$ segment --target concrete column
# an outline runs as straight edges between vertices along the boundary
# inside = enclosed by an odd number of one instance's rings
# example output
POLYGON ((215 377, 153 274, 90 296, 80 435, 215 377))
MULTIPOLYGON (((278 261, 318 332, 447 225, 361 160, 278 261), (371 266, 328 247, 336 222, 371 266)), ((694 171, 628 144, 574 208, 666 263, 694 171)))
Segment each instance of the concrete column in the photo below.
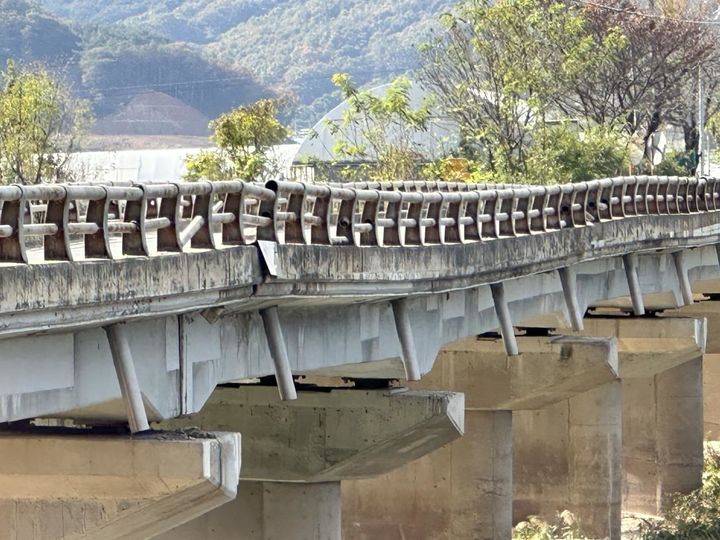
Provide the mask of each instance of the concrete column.
POLYGON ((314 484, 242 481, 239 486, 237 499, 214 511, 158 537, 157 540, 190 540, 205 539, 228 540, 341 540, 341 525, 340 482, 312 483, 314 484))
POLYGON ((531 515, 539 515, 552 520, 558 511, 569 509, 578 518, 585 533, 593 538, 619 538, 621 519, 621 451, 622 429, 622 389, 620 381, 616 380, 557 404, 538 411, 515 411, 513 421, 515 426, 513 435, 514 457, 514 521, 520 521, 531 515))
POLYGON ((570 502, 577 515, 586 523, 587 533, 592 536, 601 537, 619 538, 621 517, 621 463, 622 421, 622 389, 620 381, 613 381, 569 400, 569 457, 570 502))
POLYGON ((539 411, 514 412, 514 520, 519 521, 535 513, 552 520, 557 511, 567 509, 576 514, 586 534, 596 537, 620 538, 621 510, 658 514, 657 499, 665 488, 660 487, 664 477, 687 479, 684 490, 697 486, 700 480, 697 453, 702 453, 702 441, 688 433, 695 433, 702 416, 698 409, 698 385, 691 375, 697 375, 697 368, 690 367, 702 352, 705 330, 704 321, 690 318, 637 319, 625 318, 587 318, 583 335, 604 336, 617 340, 620 379, 539 411), (684 426, 677 415, 688 415, 684 426), (674 474, 676 468, 683 472, 674 474))
POLYGON ((374 479, 345 482, 343 488, 344 521, 343 528, 345 540, 460 539, 507 539, 511 537, 512 480, 512 414, 508 411, 466 411, 465 422, 466 434, 456 442, 387 475, 374 479))
POLYGON ((624 490, 625 494, 624 509, 627 511, 659 515, 666 507, 670 496, 675 493, 687 493, 700 486, 702 474, 703 459, 702 358, 696 359, 651 378, 624 381, 627 400, 625 411, 624 442, 624 490))
POLYGON ((236 494, 240 462, 239 434, 206 434, 195 437, 179 434, 153 434, 134 439, 118 436, 99 436, 86 433, 34 430, 26 433, 6 432, 0 436, 0 539, 78 540, 85 538, 96 540, 145 540, 195 518, 231 500, 236 494))
POLYGON ((659 493, 661 508, 666 505, 668 495, 674 493, 686 493, 699 487, 701 481, 703 465, 703 427, 702 358, 700 357, 657 376, 657 392, 658 464, 660 468, 659 493))
MULTIPOLYGON (((720 348, 716 349, 714 347, 713 352, 706 353, 703 358, 703 387, 704 421, 704 439, 710 441, 720 441, 720 348)), ((718 328, 716 335, 720 335, 720 328, 718 328)))
MULTIPOLYGON (((390 474, 377 479, 343 482, 343 529, 346 540, 508 540, 512 533, 513 440, 513 409, 534 408, 569 399, 594 387, 614 381, 617 377, 617 354, 612 340, 584 338, 519 337, 520 357, 508 357, 499 341, 470 339, 447 347, 440 355, 432 372, 419 384, 466 392, 465 435, 459 440, 390 474)), ((577 439, 586 440, 578 424, 577 439)))
POLYGON ((687 493, 701 485, 703 460, 703 431, 702 356, 705 343, 706 329, 705 320, 670 316, 652 319, 596 318, 586 319, 586 331, 596 335, 615 335, 618 340, 623 393, 623 511, 658 515, 666 507, 669 495, 678 492, 687 493))
POLYGON ((720 440, 720 302, 717 295, 720 290, 720 283, 708 283, 706 292, 713 293, 713 300, 697 301, 693 304, 679 309, 666 312, 667 316, 681 316, 706 318, 707 339, 703 361, 703 392, 704 414, 704 434, 705 440, 714 441, 720 440))

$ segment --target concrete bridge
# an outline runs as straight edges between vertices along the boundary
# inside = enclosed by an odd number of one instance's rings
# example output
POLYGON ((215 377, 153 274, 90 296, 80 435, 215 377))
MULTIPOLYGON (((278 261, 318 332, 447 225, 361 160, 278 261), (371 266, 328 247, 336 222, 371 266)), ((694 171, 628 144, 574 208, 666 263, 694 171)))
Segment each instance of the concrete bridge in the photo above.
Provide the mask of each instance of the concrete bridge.
POLYGON ((714 295, 719 293, 720 179, 637 176, 549 187, 475 185, 419 182, 335 185, 232 182, 119 186, 48 185, 0 187, 0 421, 8 425, 0 439, 4 460, 0 515, 9 525, 0 538, 163 538, 167 538, 340 539, 343 481, 346 538, 508 538, 513 518, 571 508, 593 536, 618 538, 621 510, 659 513, 671 492, 692 489, 700 480, 703 432, 702 361, 714 295), (389 381, 418 381, 409 390, 389 381))

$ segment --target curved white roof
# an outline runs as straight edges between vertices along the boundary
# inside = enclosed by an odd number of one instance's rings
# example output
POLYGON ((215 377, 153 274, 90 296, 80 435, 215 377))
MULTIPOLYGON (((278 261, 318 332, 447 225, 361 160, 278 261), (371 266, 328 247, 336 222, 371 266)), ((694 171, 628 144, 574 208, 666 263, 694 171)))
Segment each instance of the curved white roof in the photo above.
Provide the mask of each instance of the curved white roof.
MULTIPOLYGON (((85 152, 74 153, 70 157, 69 165, 74 174, 89 182, 127 181, 141 183, 175 182, 182 181, 186 171, 185 162, 186 157, 211 148, 179 148, 177 149, 158 149, 115 151, 85 152)), ((298 144, 287 144, 273 147, 270 153, 282 173, 289 174, 290 166, 298 148, 298 144)))
MULTIPOLYGON (((293 161, 297 164, 309 159, 324 161, 336 159, 332 152, 337 139, 328 126, 329 123, 341 122, 344 114, 350 105, 345 101, 324 116, 314 127, 301 143, 300 147, 293 161)), ((457 147, 459 142, 459 128, 452 120, 438 116, 433 116, 429 123, 428 131, 414 134, 412 141, 418 152, 430 159, 436 159, 444 156, 457 147)), ((427 91, 417 83, 412 83, 409 92, 410 104, 413 109, 417 109, 422 105, 425 98, 429 95, 427 91)), ((391 84, 385 84, 369 90, 375 95, 382 96, 390 88, 391 84)), ((343 157, 344 162, 350 160, 343 157)))

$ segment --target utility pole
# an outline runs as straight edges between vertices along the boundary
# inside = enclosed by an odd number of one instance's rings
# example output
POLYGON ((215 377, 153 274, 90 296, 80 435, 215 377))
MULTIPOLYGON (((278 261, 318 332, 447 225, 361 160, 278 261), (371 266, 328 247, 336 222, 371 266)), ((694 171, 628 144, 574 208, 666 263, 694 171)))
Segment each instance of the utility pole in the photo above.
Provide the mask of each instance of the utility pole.
POLYGON ((698 68, 698 108, 697 119, 698 141, 697 152, 698 160, 696 172, 696 176, 700 176, 704 174, 705 170, 704 166, 705 162, 703 139, 704 137, 704 109, 703 107, 704 103, 703 88, 701 72, 701 65, 698 68))

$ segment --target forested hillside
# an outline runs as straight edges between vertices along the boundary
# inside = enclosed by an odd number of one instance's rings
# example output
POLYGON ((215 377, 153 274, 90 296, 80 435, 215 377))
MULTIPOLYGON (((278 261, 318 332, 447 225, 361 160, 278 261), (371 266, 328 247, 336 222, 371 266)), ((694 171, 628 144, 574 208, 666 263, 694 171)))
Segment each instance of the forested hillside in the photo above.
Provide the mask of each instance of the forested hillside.
POLYGON ((196 45, 172 40, 149 31, 139 23, 118 23, 110 25, 82 24, 80 16, 77 21, 61 20, 28 0, 0 0, 0 66, 4 67, 8 59, 26 63, 39 62, 65 78, 73 85, 75 92, 91 100, 98 116, 112 113, 139 93, 155 90, 171 95, 196 108, 211 118, 232 107, 272 94, 271 90, 257 81, 251 72, 239 66, 215 62, 196 45))
MULTIPOLYGON (((297 96, 299 104, 294 116, 305 125, 334 104, 330 76, 337 71, 349 71, 359 83, 385 81, 416 66, 416 46, 423 41, 427 28, 437 20, 437 15, 454 3, 448 0, 266 0, 106 0, 39 0, 39 4, 56 16, 74 24, 74 28, 85 36, 83 74, 89 87, 99 96, 108 97, 113 93, 127 94, 129 90, 104 91, 108 87, 153 83, 156 90, 172 89, 171 93, 212 116, 219 105, 226 106, 228 96, 216 93, 258 95, 267 90, 241 77, 252 72, 262 85, 297 96), (90 32, 77 30, 79 24, 86 28, 89 23, 98 28, 90 32)), ((102 100, 108 106, 114 106, 114 100, 102 100)))
POLYGON ((80 63, 83 86, 96 103, 96 108, 101 115, 112 112, 139 92, 153 90, 169 94, 196 108, 211 118, 239 104, 250 102, 272 94, 271 90, 257 81, 252 73, 246 69, 216 62, 208 58, 197 45, 169 40, 144 31, 138 26, 127 23, 121 23, 116 25, 79 28, 83 47, 80 63))
POLYGON ((68 26, 24 0, 0 0, 0 61, 4 65, 7 59, 31 59, 59 64, 71 62, 77 58, 77 54, 81 47, 79 38, 68 26))

